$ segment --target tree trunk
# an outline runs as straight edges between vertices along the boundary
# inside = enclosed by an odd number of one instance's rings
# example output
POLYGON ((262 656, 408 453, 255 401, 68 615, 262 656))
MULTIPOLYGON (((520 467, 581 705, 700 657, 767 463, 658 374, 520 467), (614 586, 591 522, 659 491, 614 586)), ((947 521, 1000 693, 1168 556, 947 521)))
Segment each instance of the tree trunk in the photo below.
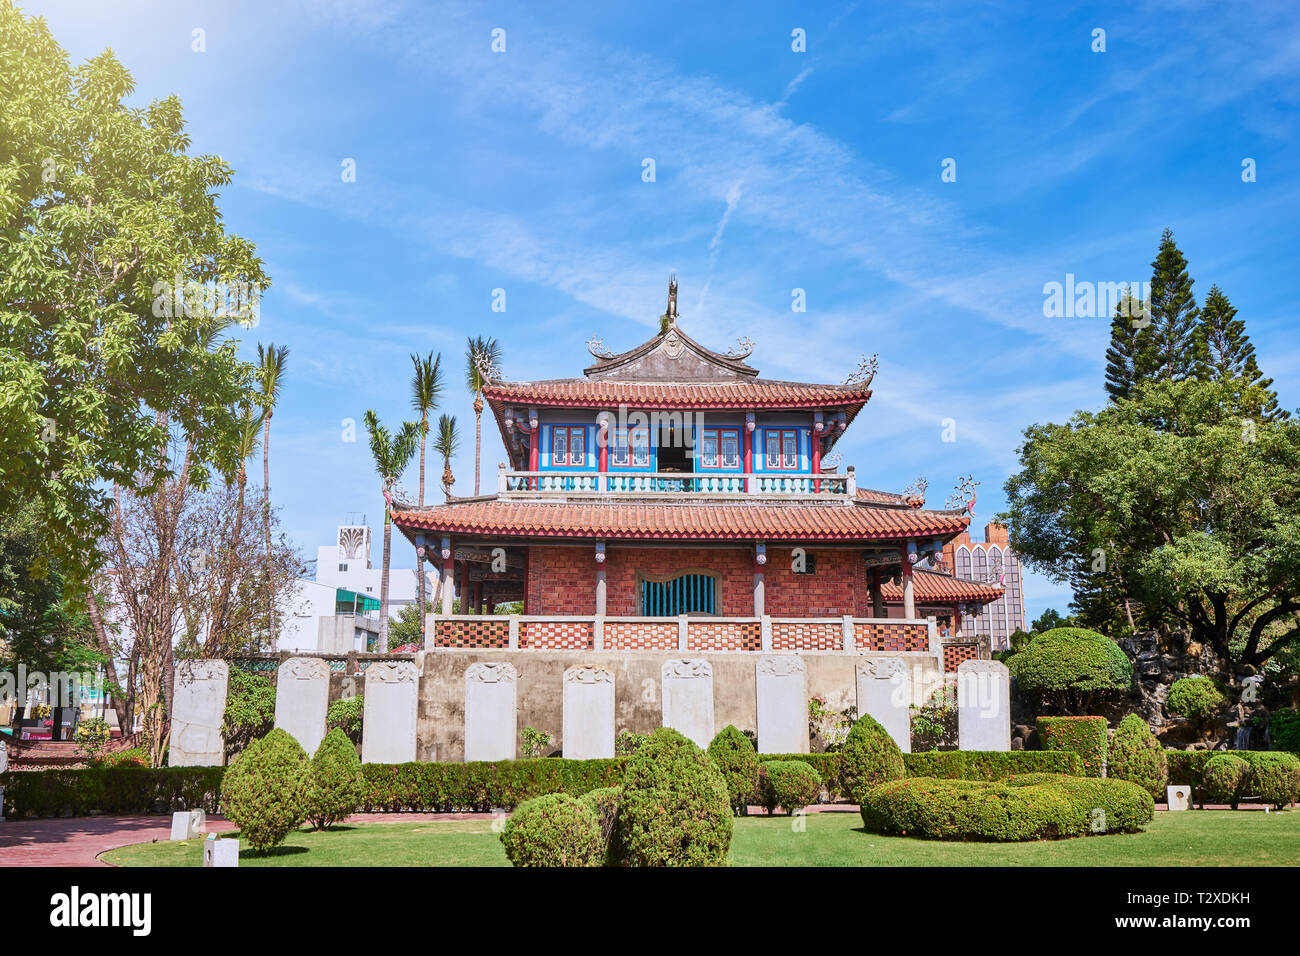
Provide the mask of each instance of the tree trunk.
POLYGON ((113 693, 113 708, 117 716, 120 730, 124 737, 130 732, 127 722, 129 718, 129 710, 125 698, 125 691, 118 679, 113 650, 102 615, 97 596, 92 584, 88 584, 87 603, 88 614, 96 637, 97 649, 106 656, 105 671, 108 681, 115 689, 113 693))
POLYGON ((263 446, 264 456, 264 503, 263 508, 266 557, 265 576, 268 604, 267 612, 268 632, 268 641, 273 652, 277 646, 274 602, 271 586, 271 557, 272 549, 270 512, 271 506, 269 472, 269 434, 272 412, 268 407, 265 418, 263 446))
POLYGON ((388 653, 389 584, 390 563, 391 547, 391 522, 390 509, 385 498, 384 533, 381 578, 379 646, 375 650, 380 653, 388 653))
MULTIPOLYGON (((421 647, 423 647, 425 632, 426 580, 423 565, 424 556, 422 548, 417 547, 417 605, 419 612, 421 647)), ((420 443, 418 504, 422 508, 424 504, 425 483, 426 446, 428 422, 427 412, 422 412, 421 421, 421 434, 420 443)))
POLYGON ((484 406, 484 402, 480 392, 476 398, 473 406, 476 418, 475 435, 475 471, 474 494, 477 498, 480 492, 481 436, 481 418, 484 406))

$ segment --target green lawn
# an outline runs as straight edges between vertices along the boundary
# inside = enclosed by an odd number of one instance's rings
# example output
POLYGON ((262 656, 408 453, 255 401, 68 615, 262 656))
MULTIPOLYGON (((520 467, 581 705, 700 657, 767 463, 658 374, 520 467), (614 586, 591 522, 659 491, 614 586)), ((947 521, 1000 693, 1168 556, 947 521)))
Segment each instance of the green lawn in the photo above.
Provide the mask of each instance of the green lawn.
MULTIPOLYGON (((951 866, 971 865, 1024 866, 1300 866, 1300 809, 1280 813, 1215 811, 1160 813, 1144 833, 1018 844, 956 843, 881 836, 864 832, 856 812, 813 813, 801 818, 755 817, 737 819, 731 854, 734 866, 951 866), (795 825, 807 824, 804 832, 797 832, 795 825)), ((422 823, 360 824, 322 833, 298 831, 267 858, 241 851, 240 866, 508 866, 490 819, 481 820, 422 823)), ((141 844, 107 852, 103 858, 111 863, 129 866, 199 866, 202 841, 184 843, 141 844)))

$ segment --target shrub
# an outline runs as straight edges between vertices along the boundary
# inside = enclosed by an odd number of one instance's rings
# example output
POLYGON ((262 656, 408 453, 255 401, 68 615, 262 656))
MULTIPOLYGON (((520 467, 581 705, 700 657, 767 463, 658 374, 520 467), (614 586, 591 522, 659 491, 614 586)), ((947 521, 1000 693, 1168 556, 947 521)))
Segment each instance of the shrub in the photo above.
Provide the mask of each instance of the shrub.
POLYGON ((273 729, 276 697, 275 687, 265 675, 233 667, 229 671, 228 697, 223 717, 222 732, 227 758, 239 753, 257 739, 263 737, 273 729))
POLYGON ((660 728, 651 733, 646 744, 627 762, 615 835, 625 862, 634 866, 705 866, 725 864, 730 843, 733 823, 727 785, 711 758, 683 735, 669 728, 660 728))
POLYGON ((1088 817, 1088 834, 1135 832, 1143 828, 1154 817, 1154 799, 1142 786, 1124 780, 1080 777, 1057 774, 1040 773, 1016 775, 1008 779, 1009 786, 1030 786, 1053 785, 1063 790, 1088 817))
POLYGON ((364 712, 364 695, 358 695, 341 699, 330 704, 327 713, 327 730, 340 729, 355 746, 360 745, 362 737, 362 724, 364 712))
POLYGON ((615 742, 615 756, 631 756, 647 741, 647 735, 624 730, 617 735, 615 742))
POLYGON ((335 728, 325 736, 312 759, 305 798, 306 810, 305 815, 319 831, 341 821, 357 810, 363 797, 365 785, 360 762, 354 746, 341 729, 335 728))
POLYGON ((1202 774, 1205 789, 1213 799, 1229 803, 1232 809, 1237 809, 1251 770, 1250 766, 1243 758, 1223 752, 1212 756, 1206 761, 1202 774))
POLYGON ((1034 637, 1026 647, 1007 661, 1010 674, 1016 679, 1019 690, 1062 713, 1085 712, 1095 704, 1127 693, 1133 686, 1133 666, 1126 654, 1109 638, 1097 632, 1081 628, 1062 627, 1052 629, 1034 637))
POLYGON ((1300 712, 1290 708, 1282 708, 1273 713, 1269 726, 1270 748, 1274 750, 1300 752, 1300 712))
POLYGON ((92 717, 78 722, 74 735, 78 753, 92 763, 98 762, 102 758, 104 750, 111 736, 111 731, 107 721, 99 717, 92 717))
POLYGON ((1288 753, 1270 752, 1247 752, 1251 754, 1247 759, 1251 771, 1247 784, 1250 793, 1264 802, 1269 803, 1280 809, 1300 799, 1300 758, 1288 753))
POLYGON ((1198 730, 1202 730, 1206 724, 1226 703, 1226 699, 1215 683, 1208 677, 1199 676, 1179 679, 1172 684, 1166 702, 1167 709, 1170 713, 1188 718, 1198 730))
POLYGON ((602 858, 607 865, 615 865, 621 855, 613 839, 616 827, 618 810, 621 800, 622 792, 620 787, 606 787, 590 791, 578 799, 592 810, 596 817, 601 836, 602 858))
POLYGON ((1154 798, 1161 799, 1165 796, 1168 779, 1168 762, 1163 749, 1145 721, 1136 714, 1130 714, 1121 721, 1110 744, 1107 763, 1107 773, 1109 777, 1130 781, 1146 789, 1154 798))
POLYGON ((227 770, 223 778, 221 804, 223 814, 238 826, 241 835, 257 853, 263 854, 284 840, 289 832, 300 825, 304 818, 305 795, 310 768, 305 753, 295 739, 283 729, 277 728, 248 746, 227 770))
POLYGON ((527 725, 521 732, 521 754, 528 759, 534 759, 542 757, 546 747, 550 745, 553 736, 548 732, 542 731, 527 725))
POLYGON ((868 792, 861 809, 865 826, 874 832, 960 840, 1017 841, 1071 837, 1140 830, 1153 817, 1153 802, 1147 791, 1126 781, 1084 778, 1044 773, 1018 775, 1000 783, 924 778, 915 778, 884 784, 868 792))
POLYGON ((727 725, 709 744, 708 753, 721 773, 726 784, 733 813, 747 814, 747 805, 757 797, 759 782, 759 759, 753 745, 747 737, 732 725, 727 725))
POLYGON ((1107 753, 1107 724, 1104 717, 1081 717, 1040 717, 1037 721, 1037 729, 1039 737, 1045 750, 1073 752, 1079 756, 1083 764, 1083 776, 1100 777, 1107 753))
POLYGON ((868 790, 860 804, 864 826, 871 832, 952 840, 1019 841, 1079 836, 1087 832, 1087 814, 1060 788, 1049 785, 1011 787, 1007 784, 927 778, 912 778, 888 782, 868 790))
POLYGON ((870 716, 864 714, 856 721, 841 750, 841 783, 844 793, 854 802, 859 803, 869 790, 882 783, 903 778, 904 766, 901 750, 882 726, 870 716))
POLYGON ((516 867, 587 867, 600 865, 604 857, 604 849, 599 822, 591 806, 566 794, 550 794, 527 801, 519 806, 506 823, 501 838, 508 859, 516 867))
POLYGON ((217 812, 225 767, 178 767, 150 768, 146 766, 101 764, 90 768, 70 770, 12 771, 0 775, 0 786, 5 788, 4 813, 10 819, 63 816, 83 816, 93 813, 128 815, 170 812, 183 809, 203 809, 211 813, 217 812))
POLYGON ((760 783, 761 802, 770 816, 778 806, 789 814, 819 801, 822 779, 807 762, 791 760, 787 761, 766 761, 761 764, 760 783))

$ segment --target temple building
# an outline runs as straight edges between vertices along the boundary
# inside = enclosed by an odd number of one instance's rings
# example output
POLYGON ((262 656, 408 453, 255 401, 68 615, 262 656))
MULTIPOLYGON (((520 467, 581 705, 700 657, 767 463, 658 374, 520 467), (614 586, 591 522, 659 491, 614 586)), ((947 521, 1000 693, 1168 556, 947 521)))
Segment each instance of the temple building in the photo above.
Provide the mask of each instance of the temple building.
POLYGON ((898 653, 935 655, 942 673, 980 652, 961 622, 1005 593, 997 583, 954 577, 943 551, 968 531, 970 504, 927 510, 923 496, 861 488, 853 465, 840 470, 835 447, 869 402, 876 362, 866 360, 839 385, 767 380, 748 361, 754 348, 746 339, 722 353, 693 340, 679 325, 674 280, 658 334, 632 349, 614 354, 594 338, 587 346, 594 359, 577 378, 510 382, 489 368, 483 396, 495 418, 509 460, 499 466, 495 493, 419 508, 395 502, 393 520, 440 576, 438 605, 427 621, 425 649, 483 648, 615 652, 898 653), (503 602, 522 602, 522 614, 492 614, 503 602))

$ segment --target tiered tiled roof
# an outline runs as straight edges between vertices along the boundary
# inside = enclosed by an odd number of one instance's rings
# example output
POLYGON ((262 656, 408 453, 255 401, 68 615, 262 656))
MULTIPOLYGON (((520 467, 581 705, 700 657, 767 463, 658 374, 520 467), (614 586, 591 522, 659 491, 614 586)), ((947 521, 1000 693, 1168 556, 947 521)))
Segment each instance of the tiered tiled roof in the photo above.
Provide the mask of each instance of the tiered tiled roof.
POLYGON ((877 507, 856 503, 749 502, 737 503, 688 502, 643 504, 626 501, 588 501, 548 502, 481 498, 421 509, 396 510, 393 520, 409 537, 420 531, 459 534, 587 539, 611 539, 855 541, 954 535, 967 528, 968 518, 959 512, 877 507))
POLYGON ((594 408, 625 406, 648 409, 758 409, 769 410, 844 407, 850 420, 870 398, 871 390, 864 386, 842 386, 757 379, 736 381, 667 383, 629 382, 605 379, 558 379, 532 382, 496 382, 484 389, 484 398, 491 403, 594 408))
MULTIPOLYGON (((943 572, 917 568, 913 572, 913 589, 915 604, 936 603, 947 604, 956 603, 987 603, 1003 596, 1003 588, 996 585, 960 579, 943 572)), ((899 604, 903 603, 903 588, 887 580, 881 588, 886 603, 899 604)))

